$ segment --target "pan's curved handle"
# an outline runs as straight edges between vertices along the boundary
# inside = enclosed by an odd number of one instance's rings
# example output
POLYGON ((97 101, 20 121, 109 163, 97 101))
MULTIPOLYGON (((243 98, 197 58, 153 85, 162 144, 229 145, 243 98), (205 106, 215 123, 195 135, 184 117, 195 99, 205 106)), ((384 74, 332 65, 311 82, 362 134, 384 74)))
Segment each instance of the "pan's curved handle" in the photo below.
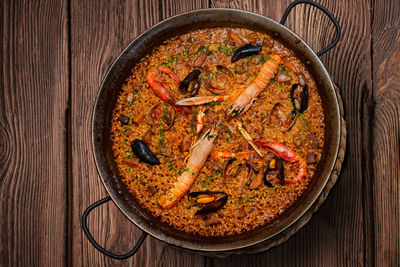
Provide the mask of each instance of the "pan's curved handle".
POLYGON ((134 255, 141 246, 143 242, 147 236, 147 232, 143 232, 141 236, 135 246, 131 251, 126 254, 122 255, 115 254, 107 250, 98 244, 94 239, 89 230, 87 226, 87 218, 90 212, 95 208, 111 200, 111 196, 108 196, 94 203, 87 208, 83 214, 82 219, 82 226, 83 230, 87 237, 90 243, 98 250, 105 255, 115 259, 119 259, 120 260, 128 258, 134 255))
POLYGON ((341 36, 341 29, 339 24, 337 20, 330 11, 321 5, 317 3, 310 0, 296 0, 288 6, 281 19, 280 23, 283 24, 285 23, 288 16, 290 12, 296 5, 304 3, 304 4, 308 4, 318 8, 319 9, 326 14, 333 23, 336 29, 336 37, 334 41, 328 46, 320 51, 316 53, 318 57, 324 54, 334 47, 335 47, 339 40, 341 36))

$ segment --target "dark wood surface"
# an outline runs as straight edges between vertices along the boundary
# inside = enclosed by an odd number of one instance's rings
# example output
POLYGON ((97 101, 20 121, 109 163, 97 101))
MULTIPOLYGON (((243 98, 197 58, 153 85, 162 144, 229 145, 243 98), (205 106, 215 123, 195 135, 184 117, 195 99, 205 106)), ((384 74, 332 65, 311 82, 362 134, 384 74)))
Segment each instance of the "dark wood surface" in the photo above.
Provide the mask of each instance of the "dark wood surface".
MULTIPOLYGON (((90 139, 90 124, 92 109, 99 85, 108 68, 122 49, 143 30, 168 17, 187 11, 200 8, 229 7, 253 11, 279 21, 287 5, 293 1, 263 0, 159 0, 81 1, 75 0, 53 1, 0 1, 0 161, 0 266, 187 266, 342 266, 355 265, 400 266, 400 185, 399 181, 400 151, 400 2, 396 0, 318 0, 338 18, 343 30, 343 36, 337 47, 321 58, 332 77, 341 89, 348 129, 347 152, 341 176, 325 202, 307 225, 284 244, 261 254, 234 256, 223 259, 215 259, 179 251, 149 236, 135 257, 122 261, 113 260, 102 255, 88 242, 81 229, 80 219, 85 207, 106 195, 95 168, 90 139)), ((110 203, 92 212, 89 221, 89 226, 95 238, 108 249, 121 253, 129 251, 141 233, 110 203)), ((286 25, 300 35, 317 51, 326 46, 334 35, 333 26, 323 14, 308 6, 297 6, 289 17, 286 25)))

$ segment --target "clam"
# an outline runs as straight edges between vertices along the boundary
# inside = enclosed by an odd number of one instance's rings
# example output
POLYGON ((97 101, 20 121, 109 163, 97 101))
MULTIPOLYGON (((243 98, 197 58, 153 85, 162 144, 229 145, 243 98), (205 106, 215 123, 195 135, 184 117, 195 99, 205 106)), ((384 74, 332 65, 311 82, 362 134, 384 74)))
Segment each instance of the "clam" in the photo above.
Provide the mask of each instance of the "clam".
POLYGON ((278 101, 272 108, 267 118, 267 124, 271 127, 279 127, 281 132, 285 132, 291 129, 295 123, 297 118, 295 110, 293 110, 286 116, 284 120, 283 119, 283 113, 281 109, 282 106, 278 101))
POLYGON ((247 164, 242 165, 242 167, 238 175, 237 174, 237 178, 239 181, 239 187, 243 187, 247 184, 250 179, 250 178, 252 175, 252 170, 251 165, 247 164))
POLYGON ((224 192, 214 191, 210 191, 206 190, 208 191, 201 191, 193 192, 188 195, 190 201, 191 200, 198 204, 203 205, 195 214, 195 215, 200 214, 209 213, 207 212, 215 211, 221 208, 226 202, 228 198, 228 195, 224 192))
POLYGON ((234 77, 234 73, 228 68, 222 65, 217 65, 215 66, 216 72, 212 74, 211 74, 209 69, 208 74, 208 75, 212 77, 209 79, 205 79, 203 82, 204 87, 209 91, 213 93, 218 95, 223 94, 226 90, 230 88, 232 81, 234 77))
POLYGON ((161 122, 164 124, 163 129, 165 131, 169 130, 173 125, 174 124, 175 116, 175 111, 174 109, 169 107, 166 103, 163 109, 160 102, 151 107, 146 115, 146 121, 151 125, 157 124, 161 122))
POLYGON ((295 123, 297 119, 297 116, 293 109, 292 112, 289 113, 282 124, 282 126, 280 130, 283 132, 289 131, 293 126, 295 123))
POLYGON ((275 103, 270 112, 267 118, 267 125, 271 127, 280 127, 282 124, 281 108, 281 104, 278 102, 276 103, 275 103))
POLYGON ((151 165, 158 165, 161 163, 160 162, 156 156, 145 143, 141 140, 135 139, 136 140, 132 141, 131 146, 132 151, 135 155, 137 157, 143 162, 147 163, 151 165))
POLYGON ((240 163, 238 163, 236 158, 230 158, 227 163, 224 170, 223 174, 225 178, 229 178, 238 175, 240 168, 240 163))
POLYGON ((262 183, 265 171, 265 166, 263 165, 251 182, 249 186, 250 189, 255 189, 259 187, 262 183))

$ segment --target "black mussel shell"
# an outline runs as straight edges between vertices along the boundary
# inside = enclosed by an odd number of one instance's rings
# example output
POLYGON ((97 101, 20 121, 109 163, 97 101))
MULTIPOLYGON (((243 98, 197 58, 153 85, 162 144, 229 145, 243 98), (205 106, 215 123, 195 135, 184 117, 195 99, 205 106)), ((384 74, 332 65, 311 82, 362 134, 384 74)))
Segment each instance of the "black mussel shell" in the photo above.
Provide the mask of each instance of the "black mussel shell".
POLYGON ((216 195, 220 194, 222 195, 226 195, 226 193, 221 191, 211 191, 207 190, 205 191, 200 191, 192 192, 189 194, 188 195, 189 198, 196 198, 202 195, 216 195))
POLYGON ((189 85, 191 81, 197 80, 201 72, 199 69, 195 69, 187 75, 185 79, 179 84, 179 89, 182 91, 180 92, 186 93, 189 85))
POLYGON ((282 180, 284 180, 285 176, 284 178, 284 161, 280 158, 275 157, 276 163, 276 168, 278 172, 277 177, 281 179, 282 180))
POLYGON ((271 188, 275 186, 268 180, 268 175, 269 171, 267 171, 264 173, 264 177, 263 179, 264 183, 266 186, 271 188))
POLYGON ((118 119, 118 120, 121 124, 125 125, 129 124, 129 117, 125 116, 126 115, 121 115, 118 119))
POLYGON ((246 44, 241 47, 237 49, 231 59, 232 64, 233 63, 241 59, 245 58, 249 56, 258 54, 262 49, 262 45, 256 45, 246 44))
POLYGON ((297 97, 294 95, 295 91, 299 86, 299 84, 294 84, 291 89, 290 95, 292 103, 294 110, 298 113, 303 113, 308 107, 308 97, 309 99, 308 92, 308 88, 307 84, 303 87, 302 88, 300 95, 300 97, 297 97))
POLYGON ((302 113, 308 108, 308 97, 309 99, 308 92, 308 87, 306 84, 303 88, 301 99, 300 109, 299 112, 302 113))
POLYGON ((275 175, 276 172, 276 177, 280 179, 282 183, 284 180, 284 163, 283 159, 276 157, 275 158, 275 168, 271 169, 268 163, 267 168, 264 174, 263 180, 265 185, 272 188, 275 185, 270 181, 268 179, 268 173, 272 171, 273 171, 275 175))
POLYGON ((132 141, 131 146, 132 152, 142 161, 151 165, 158 165, 161 163, 160 162, 156 156, 145 143, 141 140, 135 139, 136 140, 132 141))
POLYGON ((195 213, 195 215, 202 214, 218 210, 219 209, 227 202, 228 196, 226 195, 222 197, 208 204, 207 204, 200 209, 195 213))

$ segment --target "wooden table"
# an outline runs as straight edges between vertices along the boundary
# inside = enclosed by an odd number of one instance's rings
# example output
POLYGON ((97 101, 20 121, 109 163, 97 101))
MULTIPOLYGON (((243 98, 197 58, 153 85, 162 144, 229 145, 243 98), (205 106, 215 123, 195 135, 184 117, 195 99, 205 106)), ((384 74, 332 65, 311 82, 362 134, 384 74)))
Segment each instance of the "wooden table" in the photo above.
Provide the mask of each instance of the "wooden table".
MULTIPOLYGON (((95 168, 91 147, 90 125, 92 109, 99 85, 108 68, 122 49, 142 31, 170 16, 194 9, 220 7, 230 7, 248 10, 279 20, 291 0, 209 0, 124 0, 116 1, 100 0, 0 1, 0 79, 1 83, 0 98, 0 266, 98 266, 102 265, 157 266, 247 266, 263 265, 276 266, 333 266, 356 265, 400 266, 400 184, 399 180, 400 126, 400 0, 318 0, 338 18, 343 30, 343 36, 337 47, 322 57, 323 62, 342 92, 348 129, 347 154, 340 179, 320 209, 306 226, 283 245, 261 254, 234 256, 223 259, 214 259, 179 251, 149 237, 138 253, 132 258, 122 261, 113 260, 102 255, 88 242, 81 229, 80 219, 85 207, 106 195, 95 168)), ((108 204, 90 214, 89 225, 96 239, 108 249, 121 253, 129 250, 141 234, 119 211, 113 204, 108 204)), ((323 14, 310 7, 297 6, 286 25, 300 35, 316 50, 326 46, 334 35, 333 26, 323 14)))

